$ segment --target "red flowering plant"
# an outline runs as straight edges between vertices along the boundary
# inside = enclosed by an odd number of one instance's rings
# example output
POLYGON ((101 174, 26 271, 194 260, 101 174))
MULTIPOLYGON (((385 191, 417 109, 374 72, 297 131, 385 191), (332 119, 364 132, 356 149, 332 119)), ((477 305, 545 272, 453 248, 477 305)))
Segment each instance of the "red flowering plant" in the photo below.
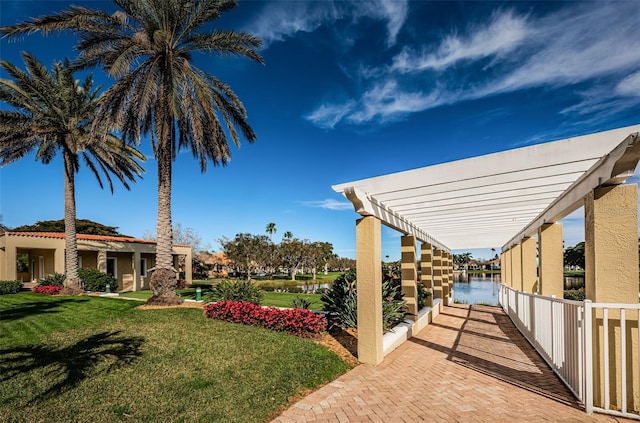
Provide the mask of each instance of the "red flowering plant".
POLYGON ((301 309, 281 309, 273 307, 265 307, 247 302, 225 301, 211 303, 204 306, 204 316, 229 322, 246 324, 283 332, 304 338, 308 338, 325 331, 327 327, 327 321, 324 315, 315 313, 311 310, 301 309))
POLYGON ((32 292, 36 293, 40 293, 50 295, 57 295, 63 288, 62 286, 44 285, 39 285, 33 288, 32 287, 32 292))

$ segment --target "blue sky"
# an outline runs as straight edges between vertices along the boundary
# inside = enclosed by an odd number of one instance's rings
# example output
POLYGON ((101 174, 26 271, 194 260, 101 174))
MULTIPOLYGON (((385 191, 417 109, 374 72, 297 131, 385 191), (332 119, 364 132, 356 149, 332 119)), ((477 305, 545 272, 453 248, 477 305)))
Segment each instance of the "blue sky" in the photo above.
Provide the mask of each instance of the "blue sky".
MULTIPOLYGON (((264 40, 264 66, 234 57, 196 56, 195 64, 226 81, 243 101, 259 140, 232 150, 232 159, 227 167, 211 167, 203 175, 189 152, 181 153, 174 164, 173 221, 194 229, 213 250, 219 250, 218 239, 244 232, 263 234, 269 221, 277 224, 276 242, 287 230, 299 238, 332 243, 338 256, 355 257, 355 221, 358 217, 349 202, 331 189, 330 185, 603 130, 640 123, 640 2, 443 2, 390 0, 349 2, 315 1, 243 1, 214 24, 218 28, 250 31, 264 40)), ((119 227, 120 232, 137 237, 156 227, 156 165, 146 138, 139 148, 149 156, 145 177, 128 191, 117 185, 113 195, 101 189, 86 168, 80 170, 76 184, 77 216, 119 227)), ((4 224, 10 227, 63 217, 63 173, 60 159, 47 166, 27 157, 0 170, 0 209, 4 224)), ((61 35, 46 37, 36 34, 13 41, 0 40, 0 57, 21 66, 20 50, 30 51, 46 64, 74 55, 74 37, 61 35)), ((100 1, 0 1, 0 24, 7 25, 67 8, 71 3, 114 11, 113 3, 100 1)), ((573 245, 584 238, 580 211, 565 219, 565 245, 573 245)), ((383 230, 383 257, 400 258, 399 233, 387 228, 383 230)), ((96 80, 106 86, 111 83, 98 68, 92 71, 96 80)), ((472 250, 474 257, 489 257, 490 250, 472 250)))

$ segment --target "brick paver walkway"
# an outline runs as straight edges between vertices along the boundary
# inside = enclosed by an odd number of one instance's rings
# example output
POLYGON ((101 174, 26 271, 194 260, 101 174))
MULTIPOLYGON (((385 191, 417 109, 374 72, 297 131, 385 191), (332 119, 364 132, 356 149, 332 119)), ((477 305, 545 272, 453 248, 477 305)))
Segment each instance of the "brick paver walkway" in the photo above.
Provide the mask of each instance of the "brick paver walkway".
POLYGON ((493 422, 609 422, 626 420, 602 415, 587 416, 568 390, 521 335, 499 307, 455 305, 448 308, 416 336, 388 355, 380 366, 360 365, 293 405, 273 421, 282 423, 299 422, 493 422))

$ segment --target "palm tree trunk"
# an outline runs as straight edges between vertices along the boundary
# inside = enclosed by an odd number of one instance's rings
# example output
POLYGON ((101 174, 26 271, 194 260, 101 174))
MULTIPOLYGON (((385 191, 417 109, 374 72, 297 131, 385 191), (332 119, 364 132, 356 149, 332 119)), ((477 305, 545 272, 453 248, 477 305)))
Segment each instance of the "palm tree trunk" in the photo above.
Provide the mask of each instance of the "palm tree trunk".
POLYGON ((62 293, 66 295, 71 295, 83 292, 81 282, 78 275, 78 256, 76 234, 76 214, 75 191, 75 171, 69 151, 63 151, 64 169, 64 210, 65 232, 65 288, 62 293))
POLYGON ((175 293, 177 283, 176 270, 173 266, 172 246, 173 242, 171 211, 172 149, 173 135, 171 120, 166 113, 165 118, 159 117, 158 124, 162 125, 158 142, 156 157, 158 164, 158 202, 156 260, 155 267, 151 276, 150 285, 154 295, 146 302, 151 305, 173 305, 182 303, 181 299, 175 293))

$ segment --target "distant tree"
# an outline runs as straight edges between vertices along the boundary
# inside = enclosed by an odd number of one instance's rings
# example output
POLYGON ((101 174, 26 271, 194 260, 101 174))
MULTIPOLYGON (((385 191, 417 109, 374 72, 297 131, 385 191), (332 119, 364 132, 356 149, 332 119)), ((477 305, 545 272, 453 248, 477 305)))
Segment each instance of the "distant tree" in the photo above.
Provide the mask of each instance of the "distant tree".
POLYGON ((265 264, 268 260, 270 239, 265 235, 253 235, 249 233, 238 233, 233 239, 221 238, 219 242, 226 256, 235 263, 236 269, 246 273, 246 278, 251 280, 251 274, 253 269, 264 268, 265 264))
POLYGON ((466 265, 471 261, 472 257, 472 253, 468 252, 464 252, 466 253, 457 254, 453 254, 453 261, 455 265, 459 267, 463 267, 466 265))
POLYGON ((335 253, 329 260, 328 264, 328 268, 332 271, 347 271, 356 268, 356 260, 349 258, 340 257, 335 253))
MULTIPOLYGON (((208 250, 210 246, 202 241, 202 239, 198 233, 194 229, 189 227, 183 228, 181 224, 179 223, 172 226, 173 235, 173 240, 174 244, 178 244, 187 245, 191 247, 194 256, 198 253, 208 250)), ((156 235, 153 231, 146 230, 142 236, 143 239, 156 240, 156 235)))
POLYGON ((279 245, 277 249, 279 261, 282 267, 288 270, 291 280, 295 280, 296 273, 305 263, 307 256, 307 249, 309 244, 309 240, 302 240, 295 238, 285 238, 279 245))
MULTIPOLYGON (((118 227, 103 225, 103 224, 86 219, 76 219, 76 233, 105 236, 126 236, 117 231, 118 227)), ((32 225, 25 225, 17 227, 12 230, 15 232, 65 232, 65 222, 63 218, 59 220, 53 220, 39 221, 32 225)))
POLYGON ((274 223, 268 223, 266 227, 266 233, 269 234, 269 235, 272 240, 273 235, 278 232, 277 231, 276 224, 274 223))
POLYGON ((291 240, 293 237, 293 235, 291 231, 286 231, 283 235, 283 239, 287 240, 291 240))
POLYGON ((584 251, 585 243, 581 242, 574 246, 566 248, 564 252, 564 265, 573 267, 581 269, 585 269, 585 258, 584 251))
POLYGON ((312 277, 315 281, 318 268, 326 268, 328 262, 331 258, 333 254, 333 248, 332 244, 325 242, 313 242, 308 245, 306 249, 306 257, 305 262, 310 269, 312 274, 312 277))
POLYGON ((79 171, 81 161, 91 170, 102 188, 100 173, 104 174, 109 187, 113 190, 111 175, 117 177, 126 188, 144 171, 136 160, 145 161, 145 156, 133 147, 124 145, 121 139, 111 132, 112 126, 96 121, 95 116, 100 110, 99 103, 101 98, 98 94, 99 88, 94 89, 92 77, 88 76, 82 83, 75 78, 69 61, 54 63, 52 73, 30 53, 22 53, 27 72, 6 61, 0 61, 0 65, 12 79, 0 79, 0 100, 11 108, 0 111, 0 165, 7 165, 35 152, 35 159, 48 165, 59 152, 62 157, 64 180, 65 294, 73 294, 83 291, 78 273, 78 258, 76 232, 75 174, 79 171))

